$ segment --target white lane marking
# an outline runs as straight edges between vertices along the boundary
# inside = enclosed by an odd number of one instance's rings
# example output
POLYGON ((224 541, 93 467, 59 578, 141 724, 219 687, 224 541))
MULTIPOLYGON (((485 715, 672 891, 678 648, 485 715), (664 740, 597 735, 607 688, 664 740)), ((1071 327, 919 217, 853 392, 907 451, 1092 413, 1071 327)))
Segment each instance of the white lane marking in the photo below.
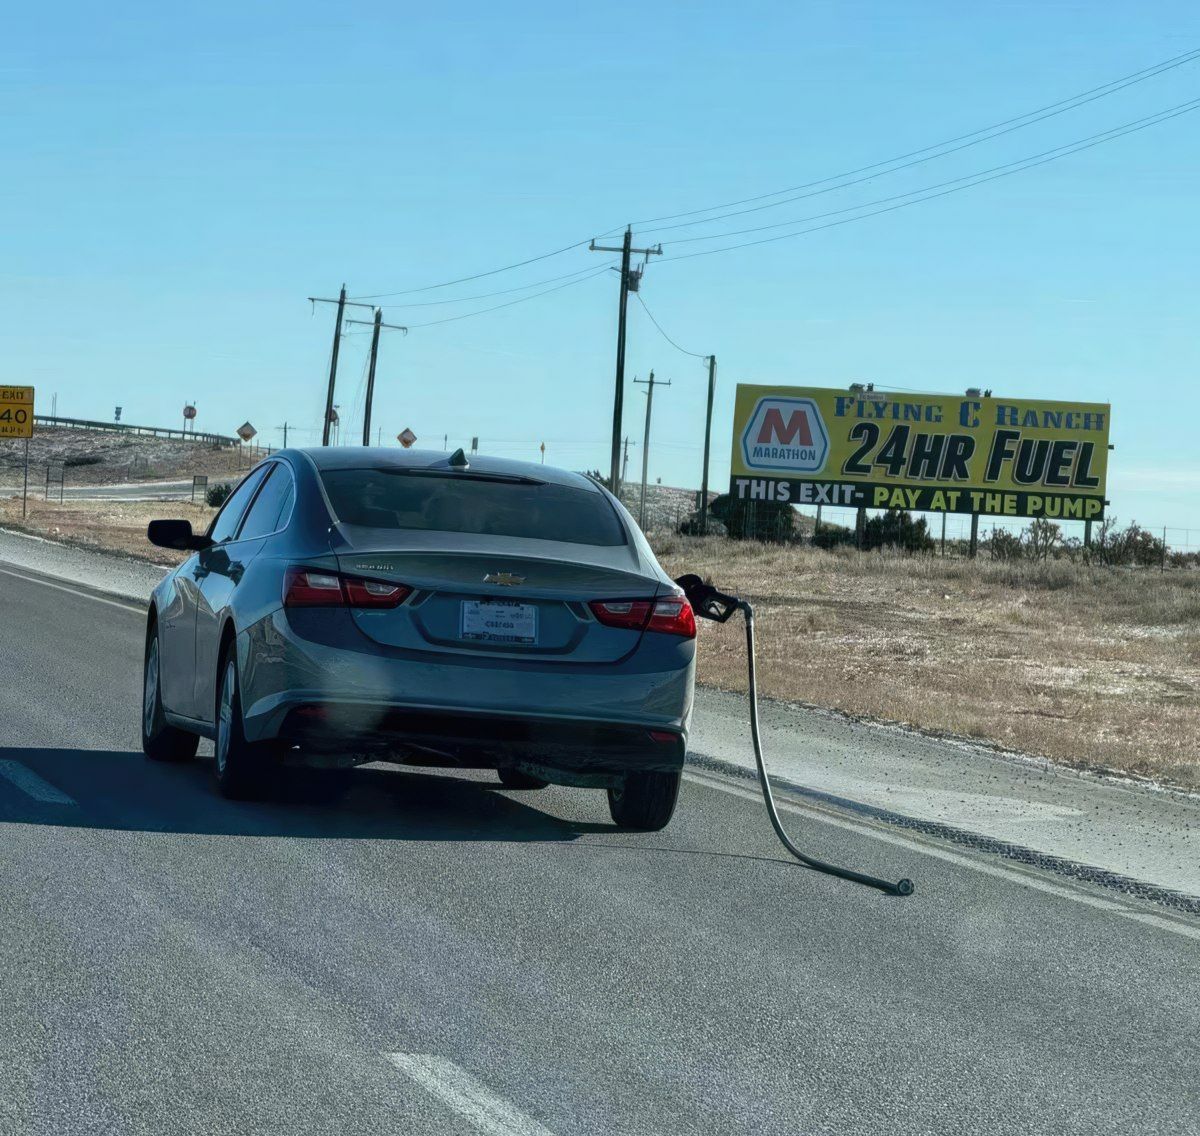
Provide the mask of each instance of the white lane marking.
POLYGON ((391 1063, 487 1136, 554 1136, 550 1131, 521 1112, 503 1098, 494 1093, 469 1073, 448 1058, 436 1055, 393 1052, 384 1055, 391 1063))
POLYGON ((28 796, 40 802, 63 805, 75 805, 76 801, 17 761, 3 758, 0 762, 0 776, 2 776, 28 796))
MULTIPOLYGON (((1040 869, 1018 867, 1001 861, 990 862, 954 850, 935 842, 939 839, 931 835, 919 840, 863 822, 833 815, 824 808, 780 799, 777 794, 776 801, 780 811, 804 814, 812 819, 955 864, 959 866, 1115 914, 1128 919, 1155 926, 1185 937, 1200 940, 1200 927, 1168 913, 1157 914, 1130 908, 1119 898, 1109 899, 1067 884, 1059 884, 1032 874, 1040 869)), ((685 779, 725 793, 762 803, 762 791, 749 789, 711 774, 688 770, 684 774, 685 779)), ((918 898, 921 893, 921 881, 915 877, 918 898)))
POLYGON ((39 577, 26 575, 12 570, 6 567, 0 567, 0 574, 8 575, 26 581, 65 592, 78 597, 86 598, 138 614, 143 614, 144 608, 134 605, 133 601, 122 601, 99 596, 89 591, 62 585, 39 577))

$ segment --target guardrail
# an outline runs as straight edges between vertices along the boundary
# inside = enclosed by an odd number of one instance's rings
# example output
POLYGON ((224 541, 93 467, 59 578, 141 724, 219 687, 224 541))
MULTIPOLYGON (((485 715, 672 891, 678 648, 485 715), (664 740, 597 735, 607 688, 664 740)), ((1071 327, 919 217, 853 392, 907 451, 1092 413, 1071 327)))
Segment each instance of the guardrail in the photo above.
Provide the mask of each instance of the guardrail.
POLYGON ((176 437, 181 439, 207 443, 222 446, 236 446, 241 444, 240 438, 212 433, 187 431, 176 429, 78 419, 59 416, 34 414, 34 425, 120 432, 169 438, 176 437))

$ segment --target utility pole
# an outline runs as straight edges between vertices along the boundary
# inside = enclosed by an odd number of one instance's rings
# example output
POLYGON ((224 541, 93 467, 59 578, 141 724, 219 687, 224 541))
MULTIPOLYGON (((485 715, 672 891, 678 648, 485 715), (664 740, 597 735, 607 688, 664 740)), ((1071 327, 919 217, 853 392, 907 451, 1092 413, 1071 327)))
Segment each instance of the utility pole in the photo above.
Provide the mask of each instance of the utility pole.
POLYGON ((373 327, 365 403, 363 430, 363 447, 369 446, 369 434, 372 410, 377 357, 381 328, 401 330, 407 333, 407 328, 399 325, 389 325, 382 323, 382 309, 377 307, 372 322, 350 319, 345 322, 349 324, 359 324, 373 327))
POLYGON ((624 440, 624 453, 621 480, 622 485, 627 479, 627 472, 629 453, 629 446, 630 442, 627 434, 624 440))
POLYGON ((337 304, 337 316, 334 332, 325 412, 322 435, 322 445, 328 447, 332 422, 333 405, 342 326, 345 308, 348 304, 352 306, 371 308, 371 304, 348 301, 346 297, 346 288, 343 283, 337 300, 323 298, 307 297, 313 305, 317 302, 337 304))
POLYGON ((276 427, 283 430, 283 447, 285 450, 288 446, 288 435, 289 425, 286 420, 281 427, 276 427))
POLYGON ((617 252, 622 253, 620 295, 619 304, 613 425, 611 446, 609 487, 615 494, 618 490, 618 485, 623 407, 627 301, 629 292, 638 290, 642 269, 631 270, 630 261, 633 254, 641 255, 647 259, 651 255, 662 255, 661 243, 653 248, 635 249, 631 247, 632 235, 631 227, 627 225, 622 247, 598 246, 593 239, 589 246, 590 251, 617 252))
MULTIPOLYGON (((645 424, 641 487, 639 506, 639 527, 645 528, 645 508, 648 474, 648 456, 653 396, 653 390, 656 385, 667 386, 671 385, 669 381, 664 382, 655 380, 653 369, 644 385, 648 385, 645 424)), ((644 382, 635 378, 634 383, 642 384, 644 382)))
POLYGON ((709 355, 708 360, 708 385, 705 438, 704 442, 700 513, 700 535, 707 535, 707 529, 709 502, 708 498, 710 450, 712 418, 715 388, 716 360, 715 355, 709 355))

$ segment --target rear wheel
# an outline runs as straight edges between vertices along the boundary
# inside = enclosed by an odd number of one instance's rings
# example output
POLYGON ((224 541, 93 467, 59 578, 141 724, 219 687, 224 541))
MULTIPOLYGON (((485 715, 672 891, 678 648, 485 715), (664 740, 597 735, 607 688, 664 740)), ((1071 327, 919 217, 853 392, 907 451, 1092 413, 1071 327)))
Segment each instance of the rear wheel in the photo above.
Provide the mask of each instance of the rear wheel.
POLYGON ((259 796, 264 789, 266 747, 249 743, 245 738, 235 652, 232 643, 223 658, 218 699, 213 771, 218 791, 224 798, 245 799, 259 796))
POLYGON ((516 790, 536 790, 545 788, 550 782, 526 773, 513 767, 501 767, 496 771, 499 779, 505 788, 516 790))
POLYGON ((165 719, 160 689, 161 656, 157 626, 148 637, 144 663, 144 689, 141 722, 142 747, 146 756, 152 760, 168 762, 189 760, 195 756, 199 740, 196 735, 170 726, 165 719))
POLYGON ((675 809, 681 778, 681 772, 630 772, 621 787, 608 789, 610 813, 615 823, 623 828, 647 831, 660 830, 668 824, 675 809))

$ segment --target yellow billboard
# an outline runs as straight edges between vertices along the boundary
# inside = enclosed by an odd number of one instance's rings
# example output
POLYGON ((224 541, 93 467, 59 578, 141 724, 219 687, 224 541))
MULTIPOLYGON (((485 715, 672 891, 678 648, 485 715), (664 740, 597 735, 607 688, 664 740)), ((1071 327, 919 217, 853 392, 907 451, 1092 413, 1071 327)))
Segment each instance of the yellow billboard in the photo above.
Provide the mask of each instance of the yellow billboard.
POLYGON ((735 498, 824 505, 1089 520, 1102 518, 1105 505, 1110 405, 1094 403, 1070 403, 973 395, 953 396, 738 384, 736 395, 730 492, 735 498))

